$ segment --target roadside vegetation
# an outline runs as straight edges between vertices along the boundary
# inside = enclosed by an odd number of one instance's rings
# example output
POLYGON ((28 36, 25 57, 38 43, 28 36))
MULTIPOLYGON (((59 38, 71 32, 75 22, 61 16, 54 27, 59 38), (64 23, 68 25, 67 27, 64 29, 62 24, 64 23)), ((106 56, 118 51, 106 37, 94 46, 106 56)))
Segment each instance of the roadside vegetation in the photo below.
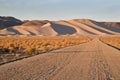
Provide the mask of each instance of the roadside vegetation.
POLYGON ((93 38, 87 37, 38 37, 40 36, 32 37, 19 37, 15 36, 17 37, 7 36, 9 37, 0 37, 0 64, 1 64, 15 60, 20 59, 27 57, 32 56, 43 53, 51 51, 57 49, 66 47, 80 44, 86 42, 90 41, 93 38))
POLYGON ((113 46, 119 49, 120 51, 120 36, 107 36, 105 37, 101 37, 100 40, 105 43, 109 45, 113 46))

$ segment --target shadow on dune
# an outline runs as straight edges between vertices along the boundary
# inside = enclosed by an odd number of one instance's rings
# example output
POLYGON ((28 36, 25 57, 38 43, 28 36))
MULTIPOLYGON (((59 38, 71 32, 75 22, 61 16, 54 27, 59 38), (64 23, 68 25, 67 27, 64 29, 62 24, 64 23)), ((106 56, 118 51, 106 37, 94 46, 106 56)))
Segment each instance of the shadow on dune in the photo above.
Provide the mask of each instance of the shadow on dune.
POLYGON ((68 34, 73 34, 77 32, 76 29, 73 28, 68 26, 58 24, 52 23, 51 22, 51 27, 59 34, 65 35, 68 34))
POLYGON ((96 30, 104 33, 113 35, 113 34, 104 30, 97 28, 94 27, 90 25, 86 24, 84 24, 96 30))
POLYGON ((89 31, 82 28, 79 28, 82 30, 88 33, 89 34, 96 35, 98 35, 94 33, 89 31))
POLYGON ((29 35, 37 35, 31 31, 27 30, 25 30, 31 34, 29 35))
MULTIPOLYGON (((98 34, 95 34, 95 33, 84 29, 79 26, 78 26, 80 29, 89 34, 96 35, 98 34)), ((72 26, 77 26, 77 25, 67 22, 69 24, 74 25, 72 26)))
POLYGON ((109 26, 101 22, 96 22, 92 21, 92 23, 94 23, 96 25, 100 26, 104 28, 115 32, 119 32, 120 34, 120 28, 117 28, 109 26))
POLYGON ((18 31, 12 28, 7 28, 8 31, 13 32, 16 34, 17 34, 21 35, 22 34, 18 31))
POLYGON ((100 22, 106 25, 118 28, 120 28, 120 22, 100 22))
MULTIPOLYGON (((94 26, 92 26, 90 24, 87 24, 86 22, 82 22, 82 24, 86 25, 86 26, 89 26, 90 28, 92 28, 103 33, 110 34, 113 35, 113 33, 104 30, 99 28, 99 27, 94 27, 94 26)), ((92 20, 86 20, 89 21, 91 23, 95 24, 96 26, 100 26, 101 27, 100 25, 98 25, 99 23, 95 21, 92 20), (97 23, 98 23, 98 24, 97 23)), ((76 22, 80 22, 80 21, 76 21, 76 22)), ((106 29, 106 28, 103 27, 102 28, 106 29)), ((107 29, 108 30, 108 29, 107 29)), ((110 30, 111 31, 111 30, 110 30)))

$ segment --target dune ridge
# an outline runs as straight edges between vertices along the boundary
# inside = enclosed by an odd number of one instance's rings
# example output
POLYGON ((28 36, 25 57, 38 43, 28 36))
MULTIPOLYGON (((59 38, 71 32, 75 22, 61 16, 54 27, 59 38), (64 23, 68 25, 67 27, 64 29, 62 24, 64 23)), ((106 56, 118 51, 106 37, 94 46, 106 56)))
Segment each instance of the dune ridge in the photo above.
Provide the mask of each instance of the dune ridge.
POLYGON ((50 36, 51 36, 70 35, 68 36, 77 35, 116 35, 120 34, 120 27, 119 23, 105 22, 98 22, 93 20, 87 19, 71 19, 73 20, 63 21, 65 20, 56 21, 40 20, 34 20, 30 21, 28 20, 23 22, 23 24, 19 25, 11 26, 13 27, 8 27, 0 30, 0 35, 33 35, 50 36))

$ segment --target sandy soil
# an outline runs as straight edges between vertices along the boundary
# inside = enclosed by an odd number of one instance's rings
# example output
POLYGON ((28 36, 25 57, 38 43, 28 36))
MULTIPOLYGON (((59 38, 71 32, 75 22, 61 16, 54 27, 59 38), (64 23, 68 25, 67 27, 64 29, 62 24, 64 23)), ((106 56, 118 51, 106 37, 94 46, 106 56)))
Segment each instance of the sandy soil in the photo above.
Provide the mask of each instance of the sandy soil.
POLYGON ((101 42, 100 42, 97 38, 92 41, 87 43, 82 44, 71 47, 69 47, 62 49, 56 50, 45 54, 39 55, 33 57, 10 63, 0 66, 0 80, 120 80, 120 51, 109 46, 101 42))

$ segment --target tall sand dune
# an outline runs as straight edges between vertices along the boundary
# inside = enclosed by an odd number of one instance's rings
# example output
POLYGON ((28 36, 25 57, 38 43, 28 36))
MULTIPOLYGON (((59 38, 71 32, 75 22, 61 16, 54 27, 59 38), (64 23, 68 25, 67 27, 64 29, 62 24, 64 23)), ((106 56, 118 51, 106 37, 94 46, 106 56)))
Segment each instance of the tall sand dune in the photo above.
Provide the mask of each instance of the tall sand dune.
POLYGON ((23 24, 10 27, 7 27, 1 30, 0 31, 0 35, 37 35, 48 36, 52 36, 69 35, 116 35, 120 34, 119 21, 118 23, 112 22, 108 23, 110 22, 98 22, 93 20, 87 19, 71 19, 73 20, 63 21, 65 20, 56 21, 40 20, 36 20, 28 21, 30 20, 23 21, 23 24))

